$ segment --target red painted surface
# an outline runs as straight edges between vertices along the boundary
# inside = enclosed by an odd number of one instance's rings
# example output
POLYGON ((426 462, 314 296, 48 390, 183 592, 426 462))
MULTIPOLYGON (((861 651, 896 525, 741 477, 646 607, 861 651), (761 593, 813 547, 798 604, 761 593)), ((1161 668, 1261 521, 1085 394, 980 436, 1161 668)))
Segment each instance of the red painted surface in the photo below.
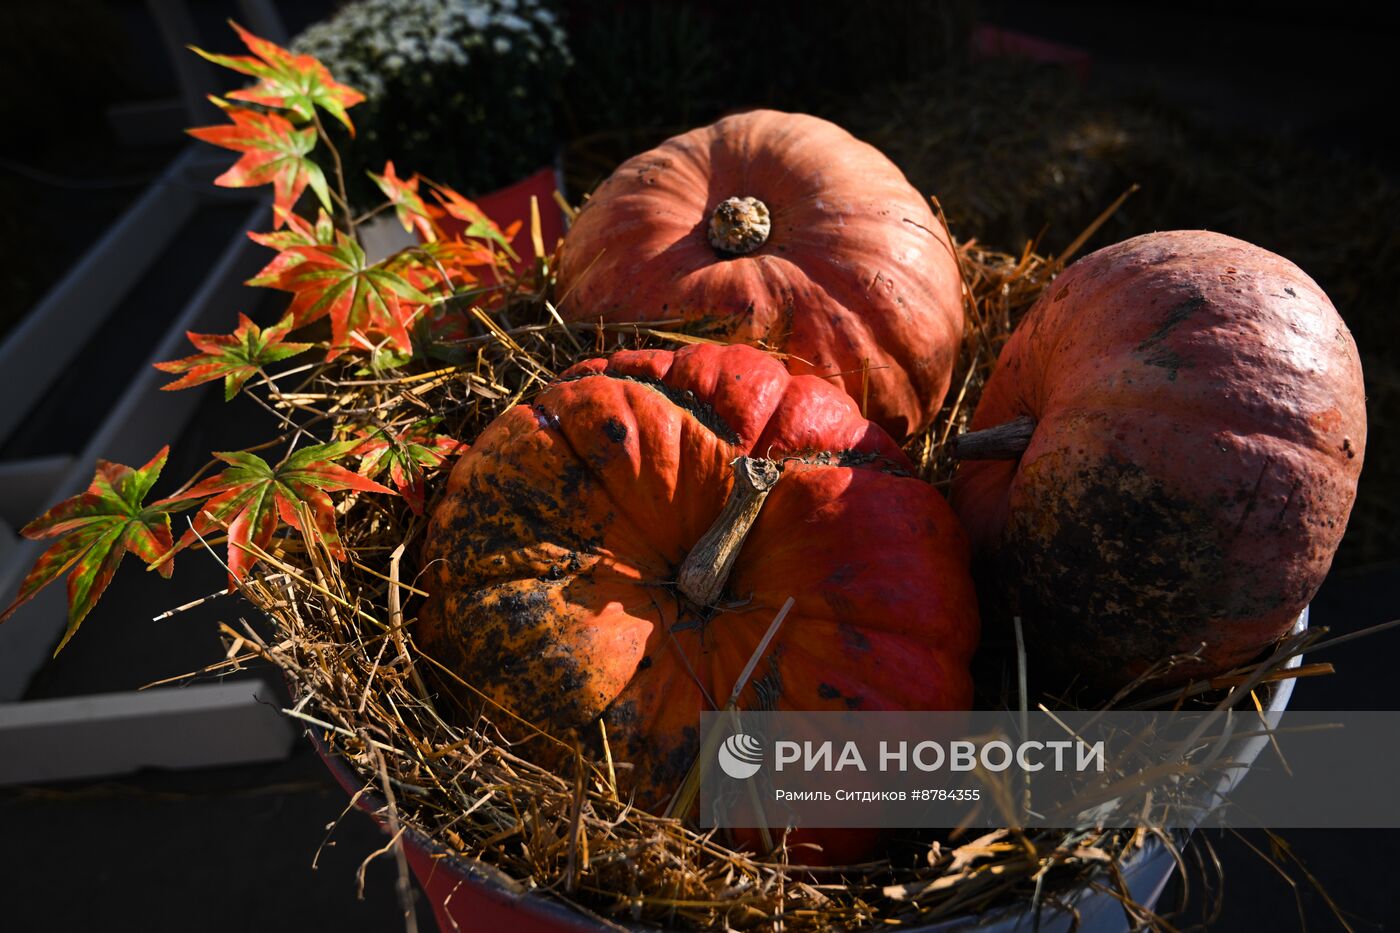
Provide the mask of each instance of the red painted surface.
MULTIPOLYGON (((564 905, 535 894, 516 893, 484 873, 472 874, 464 860, 452 857, 430 838, 413 831, 405 831, 403 841, 408 863, 432 907, 440 933, 507 930, 511 933, 595 933, 608 927, 593 923, 564 905)), ((314 731, 309 733, 316 751, 343 789, 354 798, 356 806, 368 813, 387 831, 385 818, 380 814, 386 802, 375 792, 360 793, 365 787, 342 759, 330 752, 314 731)))

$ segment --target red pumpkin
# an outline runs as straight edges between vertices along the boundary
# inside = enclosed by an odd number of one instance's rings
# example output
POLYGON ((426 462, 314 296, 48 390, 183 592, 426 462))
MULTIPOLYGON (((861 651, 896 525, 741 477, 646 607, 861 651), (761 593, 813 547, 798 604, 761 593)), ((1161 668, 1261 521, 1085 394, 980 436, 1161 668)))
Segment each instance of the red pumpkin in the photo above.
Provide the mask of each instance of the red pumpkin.
POLYGON ((1362 374, 1355 343, 1323 291, 1293 263, 1245 242, 1207 231, 1147 234, 1104 249, 1077 262, 1052 283, 1006 344, 971 421, 975 432, 1025 417, 1035 427, 1018 458, 962 463, 953 488, 952 500, 971 537, 987 592, 1003 592, 1026 625, 1033 669, 1107 689, 1118 688, 1156 661, 1203 646, 1199 662, 1178 667, 1174 679, 1220 671, 1248 660, 1289 628, 1325 577, 1353 505, 1366 436, 1362 374))
POLYGON ((625 784, 643 807, 661 810, 696 758, 699 713, 725 701, 785 600, 797 601, 740 696, 740 709, 827 710, 964 709, 972 701, 968 665, 979 630, 964 534, 938 491, 907 473, 910 463, 884 431, 861 418, 852 399, 820 379, 790 375, 781 364, 752 347, 696 345, 680 351, 628 351, 576 365, 532 402, 502 414, 458 461, 426 535, 424 582, 431 594, 418 619, 417 643, 464 681, 456 696, 473 710, 478 690, 519 716, 562 736, 575 729, 589 742, 602 716, 625 784), (716 527, 734 531, 735 459, 749 457, 779 477, 732 548, 709 549, 716 527), (725 553, 735 558, 726 576, 709 573, 725 553))
POLYGON ((784 351, 792 373, 817 375, 845 388, 868 416, 900 440, 930 424, 946 395, 963 328, 962 286, 953 247, 927 202, 882 153, 831 123, 811 116, 760 110, 736 115, 676 137, 624 163, 589 199, 566 237, 558 271, 561 314, 573 321, 637 322, 682 319, 696 332, 784 351))

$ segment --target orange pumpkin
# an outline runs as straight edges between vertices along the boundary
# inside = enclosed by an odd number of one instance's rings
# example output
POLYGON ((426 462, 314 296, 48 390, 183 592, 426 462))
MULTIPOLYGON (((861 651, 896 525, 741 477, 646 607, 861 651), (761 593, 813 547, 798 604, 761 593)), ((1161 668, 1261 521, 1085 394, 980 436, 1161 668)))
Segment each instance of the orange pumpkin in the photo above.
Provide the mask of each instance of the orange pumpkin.
POLYGON ((628 351, 576 365, 535 399, 500 416, 456 464, 426 536, 424 580, 431 595, 419 615, 417 643, 472 688, 457 687, 460 702, 475 710, 477 690, 524 719, 562 735, 576 729, 589 742, 604 719, 614 758, 632 765, 619 776, 644 807, 662 808, 696 758, 700 711, 723 705, 785 600, 796 602, 741 694, 740 709, 826 710, 963 709, 971 702, 970 660, 979 632, 965 536, 938 491, 909 474, 910 464, 886 433, 861 417, 850 397, 819 379, 792 375, 770 357, 750 347, 697 345, 678 351, 628 351))
POLYGON ((871 418, 900 440, 930 424, 946 394, 963 327, 961 284, 953 248, 929 205, 885 156, 832 123, 807 115, 758 110, 729 117, 671 139, 621 165, 585 205, 565 239, 557 277, 561 314, 573 321, 639 322, 681 318, 699 333, 784 351, 792 373, 817 375, 845 388, 871 418))
POLYGON ((1121 686, 1157 660, 1201 649, 1198 662, 1179 665, 1173 679, 1220 671, 1246 661, 1287 630, 1313 596, 1328 570, 1353 505, 1366 436, 1362 375, 1356 345, 1323 291, 1286 259, 1237 239, 1198 230, 1143 235, 1096 252, 1071 266, 1051 285, 1006 344, 960 447, 980 448, 1019 424, 1023 434, 1002 459, 963 462, 953 488, 952 501, 969 531, 988 593, 1004 593, 1025 622, 1033 669, 1107 690, 1121 686))

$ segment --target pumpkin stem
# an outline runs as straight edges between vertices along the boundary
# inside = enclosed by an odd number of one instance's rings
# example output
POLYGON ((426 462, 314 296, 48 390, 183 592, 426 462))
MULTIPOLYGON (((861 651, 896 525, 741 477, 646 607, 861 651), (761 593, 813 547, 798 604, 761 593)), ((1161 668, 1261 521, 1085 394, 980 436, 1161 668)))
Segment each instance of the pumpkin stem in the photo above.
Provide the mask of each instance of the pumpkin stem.
POLYGON ((962 434, 954 438, 951 453, 956 460, 1018 460, 1028 447, 1037 424, 1033 417, 1021 416, 990 428, 962 434))
POLYGON ((720 203, 716 208, 709 222, 708 237, 710 244, 722 254, 741 255, 754 251, 765 243, 771 231, 771 222, 769 210, 761 200, 753 197, 731 197, 720 203))
POLYGON ((709 607, 717 603, 726 586, 735 561, 766 497, 782 476, 778 462, 759 458, 741 457, 733 460, 734 483, 728 499, 718 517, 692 548, 680 567, 677 579, 679 591, 696 607, 709 607))

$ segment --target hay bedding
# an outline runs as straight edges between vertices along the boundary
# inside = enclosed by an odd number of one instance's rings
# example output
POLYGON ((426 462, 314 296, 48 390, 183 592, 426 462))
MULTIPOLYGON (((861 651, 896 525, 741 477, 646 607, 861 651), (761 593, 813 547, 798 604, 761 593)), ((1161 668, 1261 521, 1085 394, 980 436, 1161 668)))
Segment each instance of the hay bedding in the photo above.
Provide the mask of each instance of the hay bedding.
MULTIPOLYGON (((1132 903, 1119 870, 1123 860, 1157 834, 1176 852, 1173 837, 1143 830, 922 833, 895 842, 888 860, 815 874, 802 869, 803 850, 780 847, 769 860, 728 849, 721 836, 634 809, 616 791, 614 763, 607 752, 597 761, 563 738, 541 735, 532 741, 558 743, 575 766, 556 774, 521 757, 497 729, 511 714, 498 708, 467 726, 427 685, 454 675, 413 645, 414 608, 425 594, 416 584, 416 556, 427 521, 398 500, 363 495, 342 501, 340 523, 349 561, 334 561, 304 513, 300 533, 278 538, 242 591, 273 622, 273 636, 227 627, 229 659, 209 670, 218 672, 259 656, 282 670, 296 699, 288 712, 349 765, 384 802, 380 815, 396 839, 409 826, 521 890, 537 890, 611 923, 700 929, 808 930, 916 925, 1030 902, 1053 903, 1087 882, 1120 899, 1133 922, 1164 929, 1167 922, 1132 903)), ((366 372, 347 359, 285 374, 266 384, 268 402, 295 438, 296 425, 344 428, 369 421, 384 429, 402 429, 429 416, 441 416, 439 430, 468 442, 499 413, 529 398, 571 363, 620 349, 675 345, 699 339, 658 327, 564 325, 550 303, 549 265, 502 286, 488 307, 460 306, 454 337, 440 341, 430 357, 387 372, 366 372)), ((944 412, 906 447, 926 481, 944 487, 953 473, 948 440, 964 428, 997 354, 1016 321, 1116 204, 1059 256, 999 253, 970 240, 957 247, 969 314, 961 357, 944 412)), ((1189 695, 1225 691, 1223 703, 1244 699, 1310 641, 1308 635, 1249 671, 1186 689, 1189 695)), ((407 874, 402 850, 392 843, 407 903, 407 874)), ((442 469, 428 478, 428 503, 445 479, 442 469)), ((1017 703, 1013 692, 998 699, 1004 705, 1017 703)))

